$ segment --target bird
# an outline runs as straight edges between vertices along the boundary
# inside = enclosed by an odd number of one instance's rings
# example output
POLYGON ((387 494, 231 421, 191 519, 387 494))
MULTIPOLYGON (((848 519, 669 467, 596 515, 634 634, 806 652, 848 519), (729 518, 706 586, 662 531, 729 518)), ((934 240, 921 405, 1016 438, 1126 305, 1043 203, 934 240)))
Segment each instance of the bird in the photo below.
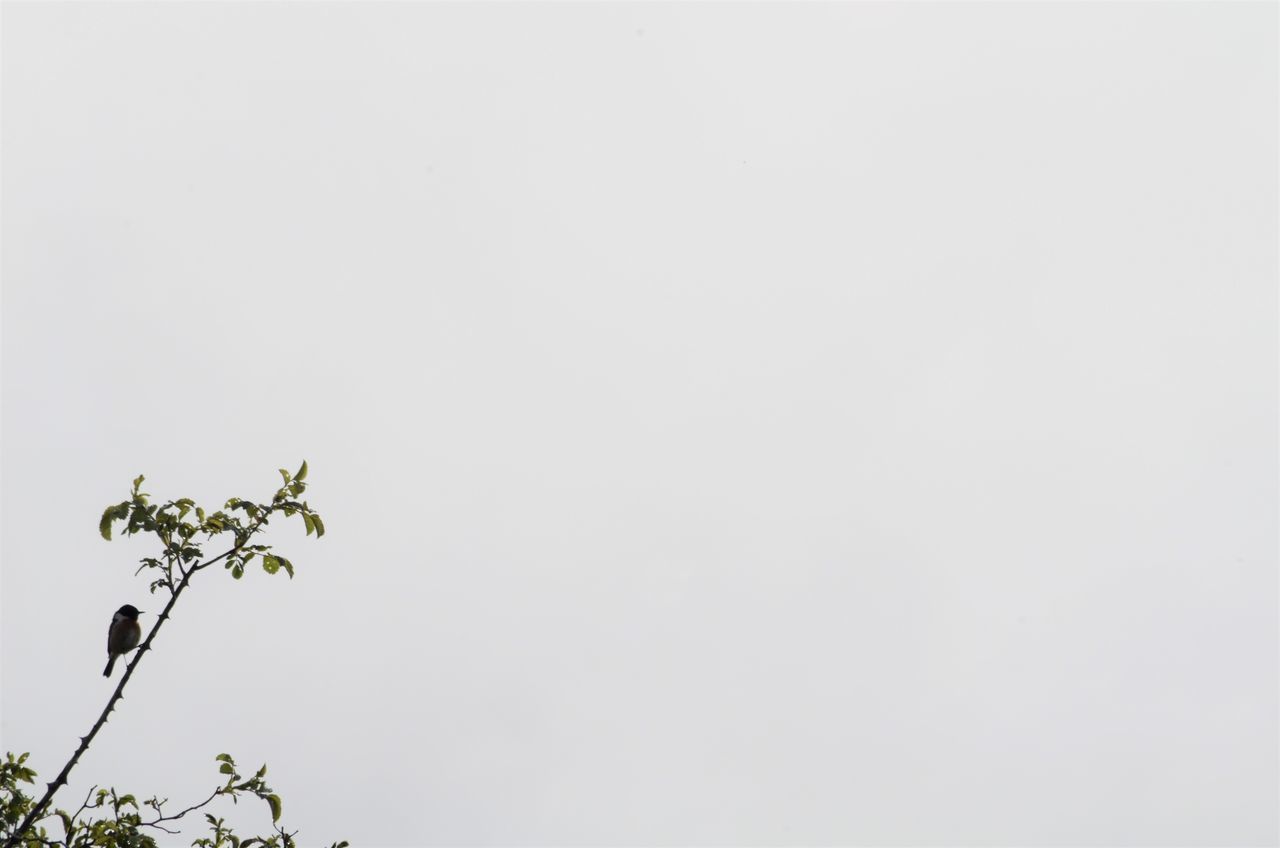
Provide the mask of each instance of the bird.
POLYGON ((109 630, 107 650, 109 655, 109 661, 103 673, 103 677, 110 677, 117 658, 136 648, 141 638, 141 627, 138 621, 138 616, 143 613, 133 606, 126 603, 114 615, 109 630))

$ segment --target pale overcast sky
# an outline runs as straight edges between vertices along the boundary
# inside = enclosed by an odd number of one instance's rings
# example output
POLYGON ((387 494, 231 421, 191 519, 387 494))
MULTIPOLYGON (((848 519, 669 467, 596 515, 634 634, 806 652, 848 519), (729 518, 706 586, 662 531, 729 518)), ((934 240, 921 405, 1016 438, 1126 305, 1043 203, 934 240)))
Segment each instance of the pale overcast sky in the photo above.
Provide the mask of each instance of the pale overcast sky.
MULTIPOLYGON (((207 794, 221 750, 269 773, 306 845, 345 837, 362 846, 459 845, 1273 845, 1277 844, 1277 5, 1273 3, 870 4, 7 3, 3 10, 3 741, 51 778, 105 703, 105 627, 120 603, 159 610, 132 569, 150 546, 98 538, 97 517, 142 472, 157 497, 269 497, 279 466, 310 460, 311 497, 331 532, 318 544, 290 525, 273 533, 298 576, 201 574, 60 800, 72 806, 94 782, 187 802, 207 794)), ((265 809, 239 807, 236 822, 265 826, 265 809)))

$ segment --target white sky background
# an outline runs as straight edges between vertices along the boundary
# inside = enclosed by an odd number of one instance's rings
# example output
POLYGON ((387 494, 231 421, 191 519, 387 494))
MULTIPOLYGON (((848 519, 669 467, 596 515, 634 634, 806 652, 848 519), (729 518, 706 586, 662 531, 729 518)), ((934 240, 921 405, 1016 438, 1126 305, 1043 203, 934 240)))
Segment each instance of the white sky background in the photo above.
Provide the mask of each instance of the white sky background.
MULTIPOLYGON (((279 466, 311 461, 310 496, 331 531, 319 544, 289 524, 272 533, 298 577, 205 573, 196 581, 60 801, 73 806, 92 782, 186 802, 208 794, 220 750, 269 773, 305 843, 342 838, 370 846, 610 844, 1260 845, 1277 843, 1277 6, 1263 3, 896 5, 9 4, 3 7, 3 748, 28 751, 50 779, 106 701, 104 630, 121 602, 160 610, 132 569, 149 545, 98 538, 97 517, 142 472, 157 497, 269 497, 279 466)), ((235 821, 265 827, 266 809, 239 807, 235 821)))

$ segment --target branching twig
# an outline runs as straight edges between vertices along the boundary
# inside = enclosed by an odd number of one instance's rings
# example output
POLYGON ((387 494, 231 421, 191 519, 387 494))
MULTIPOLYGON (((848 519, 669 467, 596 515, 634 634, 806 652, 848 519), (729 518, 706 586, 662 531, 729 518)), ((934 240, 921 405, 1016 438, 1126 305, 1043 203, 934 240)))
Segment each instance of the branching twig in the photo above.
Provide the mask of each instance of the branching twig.
MULTIPOLYGON (((176 833, 160 826, 158 822, 173 821, 180 819, 189 813, 204 807, 210 803, 224 792, 223 787, 218 787, 205 801, 191 806, 171 816, 160 815, 154 820, 147 822, 139 822, 140 826, 154 827, 169 833, 176 833)), ((157 813, 161 813, 158 806, 156 806, 157 813)))

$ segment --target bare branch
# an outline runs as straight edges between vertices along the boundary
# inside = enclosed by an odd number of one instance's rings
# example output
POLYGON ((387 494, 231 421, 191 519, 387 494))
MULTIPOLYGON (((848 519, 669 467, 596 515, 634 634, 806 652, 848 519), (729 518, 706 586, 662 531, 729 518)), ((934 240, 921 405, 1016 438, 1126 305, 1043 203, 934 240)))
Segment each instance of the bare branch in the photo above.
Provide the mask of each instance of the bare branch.
MULTIPOLYGON (((194 811, 202 808, 207 805, 224 792, 224 787, 218 787, 205 801, 191 806, 173 815, 168 816, 160 815, 154 820, 147 822, 139 822, 140 826, 155 827, 170 833, 174 833, 176 831, 167 830, 159 825, 159 822, 171 821, 175 821, 194 811)), ((160 812, 157 806, 157 812, 160 812)))

